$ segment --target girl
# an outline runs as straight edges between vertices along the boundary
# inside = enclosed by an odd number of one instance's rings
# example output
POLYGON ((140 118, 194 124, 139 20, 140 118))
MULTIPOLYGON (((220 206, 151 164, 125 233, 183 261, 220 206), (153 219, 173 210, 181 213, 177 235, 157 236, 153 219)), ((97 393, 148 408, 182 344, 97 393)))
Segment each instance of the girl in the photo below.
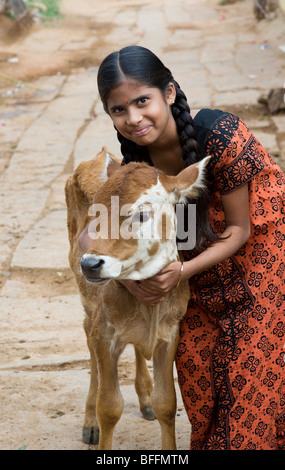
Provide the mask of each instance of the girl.
POLYGON ((196 249, 184 253, 183 271, 180 261, 172 263, 155 276, 143 282, 125 281, 124 285, 141 302, 150 305, 163 301, 163 295, 176 285, 179 278, 189 279, 190 299, 188 308, 182 323, 176 361, 179 383, 186 411, 192 426, 191 449, 279 449, 285 446, 285 395, 284 362, 285 325, 284 316, 284 238, 285 209, 284 205, 285 183, 284 176, 279 168, 241 120, 232 114, 216 110, 203 109, 195 112, 190 110, 185 96, 170 72, 152 52, 142 47, 131 46, 109 55, 101 64, 98 74, 98 88, 105 109, 112 119, 120 141, 124 164, 134 161, 144 161, 170 175, 176 175, 185 167, 208 155, 212 156, 207 168, 208 175, 209 201, 202 196, 197 200, 198 228, 196 249), (204 223, 203 209, 206 201, 209 227, 204 223))

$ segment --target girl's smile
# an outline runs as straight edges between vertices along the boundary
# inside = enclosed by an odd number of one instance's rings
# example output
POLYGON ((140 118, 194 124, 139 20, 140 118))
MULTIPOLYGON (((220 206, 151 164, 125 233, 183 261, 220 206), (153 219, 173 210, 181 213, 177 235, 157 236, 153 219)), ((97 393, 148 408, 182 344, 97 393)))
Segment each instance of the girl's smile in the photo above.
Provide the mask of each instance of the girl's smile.
POLYGON ((151 128, 151 126, 145 126, 147 127, 140 128, 132 133, 134 134, 132 135, 137 136, 143 136, 147 134, 147 133, 151 128))

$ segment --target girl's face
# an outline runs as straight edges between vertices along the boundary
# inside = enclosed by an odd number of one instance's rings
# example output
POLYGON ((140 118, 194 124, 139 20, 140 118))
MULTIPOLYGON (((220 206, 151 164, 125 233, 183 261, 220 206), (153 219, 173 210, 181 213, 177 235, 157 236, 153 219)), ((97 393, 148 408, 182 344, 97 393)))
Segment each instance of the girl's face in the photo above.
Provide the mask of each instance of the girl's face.
POLYGON ((170 108, 171 104, 169 100, 175 100, 176 93, 174 85, 171 82, 165 96, 161 92, 158 88, 153 88, 133 79, 126 79, 112 90, 107 101, 107 107, 114 124, 117 129, 123 136, 139 145, 151 148, 152 146, 161 147, 170 144, 173 139, 177 140, 177 134, 176 125, 170 108))

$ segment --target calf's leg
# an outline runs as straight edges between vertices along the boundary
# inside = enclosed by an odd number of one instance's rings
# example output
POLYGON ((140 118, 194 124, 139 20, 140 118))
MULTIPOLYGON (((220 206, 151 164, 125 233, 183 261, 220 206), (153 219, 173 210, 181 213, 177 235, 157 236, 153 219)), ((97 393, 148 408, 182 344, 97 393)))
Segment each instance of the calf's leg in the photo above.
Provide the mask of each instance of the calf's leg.
POLYGON ((173 370, 173 366, 177 345, 177 340, 171 343, 161 342, 156 346, 153 357, 154 371, 154 389, 151 397, 155 416, 158 420, 161 426, 162 446, 162 450, 176 450, 175 427, 176 403, 176 394, 174 385, 173 370))
POLYGON ((82 434, 82 438, 84 443, 91 444, 98 444, 99 440, 99 426, 97 421, 96 410, 96 403, 98 384, 98 379, 96 358, 93 350, 90 346, 91 368, 91 373, 89 390, 86 402, 85 412, 85 416, 82 434))
POLYGON ((97 416, 100 431, 99 434, 99 441, 98 450, 108 450, 112 449, 112 441, 114 429, 121 416, 124 405, 123 398, 120 391, 119 385, 117 365, 119 354, 110 351, 110 343, 96 340, 96 353, 98 369, 99 379, 97 398, 96 404, 97 416))
POLYGON ((153 388, 152 381, 147 366, 146 361, 140 350, 135 347, 136 363, 136 367, 135 388, 138 396, 140 407, 141 412, 143 416, 146 420, 154 420, 155 418, 151 404, 151 400, 150 396, 153 388))
POLYGON ((90 353, 91 370, 90 371, 90 381, 89 390, 86 402, 85 413, 85 417, 83 426, 82 437, 84 443, 89 444, 98 444, 99 440, 99 426, 97 421, 96 412, 96 402, 98 383, 97 363, 95 354, 90 337, 91 327, 92 327, 91 316, 87 315, 84 321, 84 328, 86 335, 87 339, 87 343, 90 353))

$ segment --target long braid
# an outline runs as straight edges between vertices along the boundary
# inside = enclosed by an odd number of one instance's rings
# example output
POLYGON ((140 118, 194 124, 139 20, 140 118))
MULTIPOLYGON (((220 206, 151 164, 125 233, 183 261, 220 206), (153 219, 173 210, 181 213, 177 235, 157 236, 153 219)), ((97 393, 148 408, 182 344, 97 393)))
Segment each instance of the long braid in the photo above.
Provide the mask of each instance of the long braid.
MULTIPOLYGON (((194 125, 194 123, 190 113, 190 108, 188 104, 187 99, 184 93, 177 82, 173 80, 176 90, 176 98, 174 103, 172 106, 172 113, 175 120, 184 162, 186 167, 198 161, 202 158, 198 147, 194 125)), ((218 240, 218 238, 213 232, 210 226, 208 216, 208 209, 210 198, 210 193, 208 190, 200 191, 199 197, 194 199, 187 198, 188 202, 196 204, 196 248, 187 254, 191 257, 190 253, 194 256, 205 249, 208 245, 208 244, 218 240)), ((209 189, 209 182, 208 180, 207 188, 209 189)), ((186 215, 183 220, 187 220, 186 215)), ((185 214, 187 210, 185 206, 185 214)))
POLYGON ((185 166, 188 166, 200 160, 200 157, 196 137, 193 120, 190 113, 190 108, 188 104, 187 99, 184 93, 180 88, 179 84, 173 80, 176 90, 176 98, 174 103, 172 106, 172 113, 176 123, 180 143, 182 151, 182 157, 185 162, 185 166))

